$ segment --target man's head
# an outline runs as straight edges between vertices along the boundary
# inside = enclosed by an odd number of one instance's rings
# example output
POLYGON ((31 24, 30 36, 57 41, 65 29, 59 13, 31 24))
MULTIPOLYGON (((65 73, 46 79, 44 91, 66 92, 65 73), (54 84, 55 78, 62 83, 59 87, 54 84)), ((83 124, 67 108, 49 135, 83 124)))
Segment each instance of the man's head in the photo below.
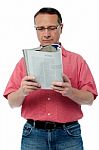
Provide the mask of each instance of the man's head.
POLYGON ((63 28, 61 13, 60 15, 59 11, 53 8, 45 7, 46 8, 42 8, 35 14, 34 18, 34 22, 37 33, 38 41, 39 39, 40 44, 44 46, 47 45, 59 43, 60 34, 62 33, 62 26, 63 28))

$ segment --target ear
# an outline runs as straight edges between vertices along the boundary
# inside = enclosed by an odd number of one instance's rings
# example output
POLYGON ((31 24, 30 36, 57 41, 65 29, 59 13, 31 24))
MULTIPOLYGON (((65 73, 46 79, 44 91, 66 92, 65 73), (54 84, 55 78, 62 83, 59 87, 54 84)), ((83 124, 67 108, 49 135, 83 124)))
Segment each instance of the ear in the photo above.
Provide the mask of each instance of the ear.
POLYGON ((63 23, 60 24, 62 30, 63 27, 63 23))
POLYGON ((61 32, 62 34, 63 25, 64 24, 59 25, 61 26, 61 32))

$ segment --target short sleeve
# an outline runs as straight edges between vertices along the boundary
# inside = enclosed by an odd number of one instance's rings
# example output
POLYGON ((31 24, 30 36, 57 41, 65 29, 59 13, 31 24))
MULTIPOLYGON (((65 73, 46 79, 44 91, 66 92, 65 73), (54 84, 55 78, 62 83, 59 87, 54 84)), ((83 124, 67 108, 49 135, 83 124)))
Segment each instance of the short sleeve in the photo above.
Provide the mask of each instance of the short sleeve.
POLYGON ((17 90, 20 86, 22 78, 26 75, 26 70, 24 58, 21 58, 19 62, 17 63, 13 72, 9 80, 3 95, 6 99, 8 95, 8 94, 17 90))
POLYGON ((82 59, 81 63, 79 67, 79 84, 78 82, 79 86, 79 89, 86 90, 92 93, 93 93, 95 99, 97 95, 98 95, 96 86, 93 76, 89 67, 85 60, 82 59))

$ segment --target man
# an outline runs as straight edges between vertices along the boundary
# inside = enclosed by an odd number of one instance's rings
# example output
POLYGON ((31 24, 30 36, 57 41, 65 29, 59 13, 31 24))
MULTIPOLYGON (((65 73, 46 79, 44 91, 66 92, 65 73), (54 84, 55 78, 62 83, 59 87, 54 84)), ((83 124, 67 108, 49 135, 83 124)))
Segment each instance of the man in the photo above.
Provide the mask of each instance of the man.
POLYGON ((68 51, 64 49, 59 40, 62 32, 63 27, 61 14, 56 9, 52 8, 42 8, 34 15, 34 20, 35 28, 37 32, 37 36, 40 43, 40 45, 44 46, 54 44, 60 44, 62 49, 63 74, 63 82, 53 81, 51 86, 51 90, 42 89, 41 85, 36 80, 35 76, 27 76, 25 67, 24 58, 23 58, 18 62, 5 90, 4 95, 8 100, 9 103, 12 108, 22 106, 22 110, 21 115, 27 120, 24 126, 21 145, 21 150, 83 150, 83 143, 81 135, 80 125, 77 121, 82 118, 83 114, 81 110, 81 105, 85 104, 86 105, 91 105, 96 97, 97 96, 97 92, 94 80, 90 70, 87 64, 83 58, 79 55, 68 51))

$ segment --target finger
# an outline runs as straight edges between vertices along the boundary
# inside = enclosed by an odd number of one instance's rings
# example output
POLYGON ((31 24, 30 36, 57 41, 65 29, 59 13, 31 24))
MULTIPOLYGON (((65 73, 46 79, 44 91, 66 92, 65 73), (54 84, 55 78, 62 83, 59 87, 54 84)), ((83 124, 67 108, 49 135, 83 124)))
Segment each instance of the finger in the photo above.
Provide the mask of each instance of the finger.
POLYGON ((52 85, 58 87, 62 87, 63 86, 63 82, 60 82, 56 81, 58 82, 53 82, 52 85))
POLYGON ((41 88, 37 86, 28 86, 27 85, 26 90, 32 90, 30 91, 35 90, 41 88))
POLYGON ((36 83, 36 77, 34 76, 30 77, 32 76, 26 76, 25 81, 35 81, 36 83))
POLYGON ((61 91, 65 89, 61 86, 52 85, 51 88, 54 90, 56 90, 61 91))
POLYGON ((63 81, 65 82, 69 82, 70 84, 70 81, 68 77, 68 75, 67 77, 64 73, 63 75, 63 81))
POLYGON ((52 86, 63 88, 67 87, 71 84, 70 83, 66 82, 54 82, 53 81, 52 86))
POLYGON ((35 87, 30 87, 24 86, 22 91, 23 91, 24 96, 26 96, 33 91, 37 90, 39 88, 35 87))
POLYGON ((39 83, 31 81, 28 81, 24 82, 24 86, 25 85, 29 87, 36 87, 40 88, 41 86, 39 83))
POLYGON ((25 85, 24 87, 23 85, 23 89, 24 93, 28 93, 34 90, 36 90, 40 88, 41 87, 33 86, 29 86, 25 85))

